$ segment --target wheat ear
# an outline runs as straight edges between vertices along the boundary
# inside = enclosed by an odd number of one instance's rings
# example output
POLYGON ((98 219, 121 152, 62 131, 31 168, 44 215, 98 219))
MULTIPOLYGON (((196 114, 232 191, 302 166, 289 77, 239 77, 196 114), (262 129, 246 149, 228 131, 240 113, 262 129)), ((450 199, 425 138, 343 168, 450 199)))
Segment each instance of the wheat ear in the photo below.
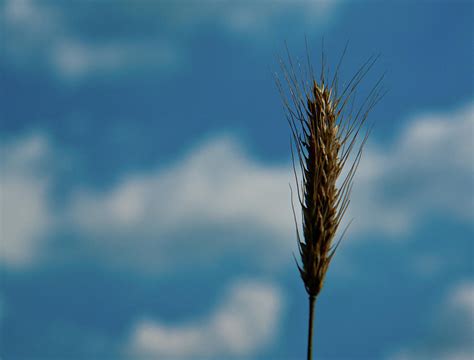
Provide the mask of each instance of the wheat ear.
MULTIPOLYGON (((350 202, 353 179, 362 155, 362 151, 371 130, 363 130, 369 112, 382 96, 380 89, 382 77, 377 82, 361 105, 355 111, 353 101, 357 87, 376 61, 378 57, 371 57, 362 65, 347 85, 343 87, 341 94, 337 94, 339 69, 347 48, 347 44, 332 78, 328 83, 323 54, 320 79, 316 80, 308 57, 305 71, 300 64, 296 64, 301 71, 298 77, 289 52, 287 62, 281 61, 282 71, 289 90, 285 92, 277 76, 277 85, 281 93, 292 136, 292 152, 293 168, 296 179, 298 199, 302 214, 302 237, 296 223, 296 234, 300 258, 300 262, 296 261, 299 271, 309 298, 308 344, 307 359, 312 360, 312 344, 315 301, 323 286, 328 267, 344 234, 334 243, 336 233, 350 202), (342 180, 337 186, 338 179, 344 173, 342 180)), ((292 198, 292 206, 295 223, 297 222, 292 198)))

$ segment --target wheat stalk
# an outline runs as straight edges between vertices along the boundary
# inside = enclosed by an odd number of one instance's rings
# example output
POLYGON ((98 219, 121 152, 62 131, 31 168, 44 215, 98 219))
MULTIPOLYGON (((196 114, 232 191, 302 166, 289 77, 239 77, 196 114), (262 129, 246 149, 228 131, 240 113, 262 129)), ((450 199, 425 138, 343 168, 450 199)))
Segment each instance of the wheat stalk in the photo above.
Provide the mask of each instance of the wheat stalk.
POLYGON ((284 92, 280 79, 276 78, 285 109, 292 136, 292 155, 294 175, 296 179, 298 199, 302 215, 302 237, 297 223, 292 195, 292 207, 295 223, 300 262, 295 259, 309 299, 308 349, 307 360, 312 359, 312 344, 315 300, 322 288, 329 265, 344 234, 334 243, 336 233, 349 204, 353 181, 370 129, 362 131, 371 108, 382 98, 380 88, 382 76, 359 107, 355 110, 354 101, 356 90, 362 80, 375 63, 378 57, 370 57, 359 69, 347 85, 343 86, 341 94, 338 95, 338 76, 340 67, 347 48, 347 44, 331 81, 326 80, 328 76, 323 51, 320 79, 315 78, 308 55, 306 69, 297 64, 301 74, 296 74, 295 68, 287 48, 288 62, 280 61, 283 74, 289 90, 284 92), (296 162, 300 171, 298 175, 296 162))

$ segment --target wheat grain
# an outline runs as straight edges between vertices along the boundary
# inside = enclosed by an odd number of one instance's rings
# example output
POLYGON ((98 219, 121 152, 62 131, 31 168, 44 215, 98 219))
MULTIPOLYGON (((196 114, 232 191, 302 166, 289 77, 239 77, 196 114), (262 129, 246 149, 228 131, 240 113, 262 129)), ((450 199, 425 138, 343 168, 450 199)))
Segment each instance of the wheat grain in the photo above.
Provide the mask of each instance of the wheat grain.
MULTIPOLYGON (((331 81, 327 82, 328 73, 326 69, 324 53, 322 57, 321 74, 318 81, 314 75, 308 54, 306 70, 298 63, 300 74, 296 75, 295 67, 289 54, 287 62, 281 61, 281 66, 288 89, 286 92, 277 76, 277 84, 282 97, 292 137, 292 152, 293 168, 296 179, 298 199, 302 214, 302 237, 296 223, 296 234, 300 258, 300 262, 296 262, 309 299, 308 354, 308 359, 312 359, 312 338, 315 301, 323 286, 328 268, 342 237, 334 244, 334 239, 342 219, 349 205, 354 176, 360 161, 363 149, 371 129, 362 131, 369 112, 381 98, 381 77, 355 112, 353 100, 358 86, 379 57, 370 57, 359 69, 338 96, 338 88, 339 70, 347 48, 347 44, 331 81), (338 180, 344 172, 343 179, 338 180)), ((293 214, 296 222, 295 211, 292 198, 293 214)))

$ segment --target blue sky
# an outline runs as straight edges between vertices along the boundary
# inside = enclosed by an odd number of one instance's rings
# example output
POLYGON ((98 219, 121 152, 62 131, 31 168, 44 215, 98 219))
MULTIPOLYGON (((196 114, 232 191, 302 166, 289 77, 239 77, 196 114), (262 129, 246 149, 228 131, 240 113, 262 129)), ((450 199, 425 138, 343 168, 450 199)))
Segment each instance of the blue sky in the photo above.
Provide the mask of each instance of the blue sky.
POLYGON ((335 63, 348 40, 349 46, 341 77, 347 79, 369 55, 381 53, 380 60, 366 80, 364 92, 383 71, 388 94, 369 117, 376 122, 356 178, 348 218, 355 218, 332 264, 316 307, 315 352, 317 359, 381 359, 385 360, 470 359, 474 351, 474 319, 473 234, 474 214, 473 6, 471 1, 322 1, 318 2, 74 1, 4 0, 0 1, 2 49, 0 53, 1 94, 0 135, 1 208, 0 357, 9 359, 301 359, 306 355, 307 298, 292 258, 295 242, 288 183, 292 181, 288 128, 273 76, 286 43, 294 57, 305 57, 305 35, 317 67, 323 38, 330 65, 335 63))

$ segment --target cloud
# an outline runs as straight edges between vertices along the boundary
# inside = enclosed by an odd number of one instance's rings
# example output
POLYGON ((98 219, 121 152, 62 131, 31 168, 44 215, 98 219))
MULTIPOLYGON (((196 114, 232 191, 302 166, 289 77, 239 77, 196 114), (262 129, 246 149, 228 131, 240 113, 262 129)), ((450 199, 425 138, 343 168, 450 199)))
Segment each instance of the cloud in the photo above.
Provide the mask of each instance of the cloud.
POLYGON ((234 223, 240 226, 256 226, 275 235, 282 234, 286 236, 292 231, 288 208, 289 196, 287 192, 290 176, 287 167, 275 167, 259 164, 249 159, 234 139, 223 137, 211 141, 191 152, 189 156, 174 166, 149 173, 137 174, 128 177, 105 193, 92 193, 85 190, 78 193, 74 200, 72 208, 74 219, 85 231, 98 232, 109 232, 112 226, 119 232, 130 230, 138 234, 143 227, 154 232, 163 233, 201 224, 212 225, 230 225, 234 223))
POLYGON ((428 339, 421 343, 404 349, 393 355, 389 356, 389 360, 423 360, 428 359, 451 360, 465 360, 472 359, 474 352, 474 282, 469 281, 458 284, 452 288, 446 300, 437 311, 431 333, 427 334, 428 339))
POLYGON ((41 250, 44 240, 44 236, 50 232, 54 223, 54 218, 49 201, 50 179, 43 169, 47 160, 51 158, 51 150, 45 137, 37 134, 32 134, 15 142, 4 143, 0 147, 0 156, 2 160, 0 164, 0 226, 1 230, 0 237, 0 260, 8 266, 21 267, 30 264, 41 250))
MULTIPOLYGON (((82 186, 74 187, 60 212, 55 213, 51 206, 50 180, 41 165, 55 163, 48 153, 64 153, 57 149, 52 149, 44 137, 32 136, 10 144, 3 151, 7 160, 2 167, 2 216, 6 250, 1 255, 8 264, 26 264, 48 244, 43 239, 59 229, 81 238, 79 245, 84 252, 106 263, 154 271, 175 266, 180 262, 193 261, 195 265, 241 256, 251 260, 256 250, 266 252, 265 261, 255 259, 255 265, 272 266, 290 261, 295 238, 288 183, 293 178, 289 164, 269 165, 253 160, 233 137, 221 136, 193 148, 188 155, 171 165, 126 175, 115 184, 101 191, 82 186), (187 249, 184 257, 182 247, 187 249)), ((471 224, 474 212, 471 194, 473 181, 473 137, 474 106, 470 104, 453 112, 415 117, 391 145, 370 144, 359 169, 347 218, 355 218, 350 230, 351 238, 366 238, 369 233, 398 239, 415 230, 418 224, 435 214, 471 224)))
POLYGON ((177 49, 171 45, 170 39, 165 39, 157 35, 153 41, 132 41, 113 36, 99 41, 86 38, 79 29, 75 28, 72 20, 60 5, 32 0, 6 0, 0 12, 2 16, 4 29, 10 40, 6 43, 4 55, 13 60, 12 65, 28 67, 34 63, 45 65, 56 71, 61 78, 68 80, 76 80, 85 76, 99 73, 108 74, 121 70, 137 68, 142 66, 155 67, 163 67, 169 70, 177 66, 180 62, 177 49))
POLYGON ((277 28, 286 22, 294 23, 296 27, 303 26, 307 28, 319 28, 328 24, 334 18, 334 10, 342 3, 332 0, 322 0, 316 1, 306 0, 298 1, 284 0, 275 2, 270 7, 266 1, 249 2, 245 1, 225 2, 221 3, 193 1, 187 3, 187 8, 183 7, 181 3, 177 2, 171 11, 182 26, 194 28, 199 25, 206 24, 216 24, 222 29, 232 34, 241 35, 252 35, 257 40, 269 34, 277 28))
POLYGON ((69 224, 106 253, 117 247, 124 249, 129 261, 144 265, 143 259, 153 254, 152 262, 160 266, 166 266, 167 262, 186 261, 207 262, 210 256, 218 254, 221 258, 265 248, 270 241, 276 245, 265 261, 272 261, 277 257, 281 259, 282 253, 290 254, 292 242, 287 240, 294 235, 293 221, 289 205, 288 182, 291 178, 287 167, 263 165, 250 159, 234 139, 223 137, 211 141, 194 150, 185 158, 173 166, 145 173, 130 175, 104 193, 92 192, 87 189, 78 190, 71 203, 69 224), (185 255, 182 251, 182 245, 188 249, 185 255), (130 254, 137 254, 135 260, 130 254))
POLYGON ((439 253, 433 254, 434 253, 420 254, 418 255, 416 261, 413 265, 413 271, 420 276, 426 278, 433 278, 441 272, 447 265, 448 260, 443 254, 438 252, 439 253))
POLYGON ((250 355, 262 350, 274 340, 277 333, 283 304, 280 291, 275 287, 266 283, 251 281, 240 281, 232 286, 222 301, 208 317, 192 323, 170 325, 147 319, 138 322, 133 328, 128 351, 139 356, 149 356, 153 358, 227 358, 237 356, 241 357, 250 355))
POLYGON ((456 351, 451 352, 447 352, 427 355, 416 354, 418 353, 403 352, 393 357, 390 357, 391 360, 429 360, 433 359, 440 360, 471 360, 473 354, 472 352, 456 351))
POLYGON ((422 221, 432 215, 450 216, 464 222, 472 222, 474 213, 474 204, 470 195, 474 178, 474 143, 472 139, 474 128, 474 104, 470 104, 452 112, 416 116, 410 121, 405 129, 391 145, 378 145, 370 143, 366 150, 357 175, 352 197, 352 201, 347 218, 355 217, 351 232, 360 234, 375 233, 399 237, 411 231, 422 221))
POLYGON ((97 45, 81 41, 69 39, 69 40, 62 39, 56 45, 51 54, 51 62, 63 76, 70 79, 74 79, 82 77, 86 75, 97 73, 110 73, 119 70, 135 68, 142 66, 154 66, 158 65, 170 68, 176 65, 179 61, 176 51, 170 44, 167 44, 163 41, 156 41, 154 45, 142 43, 126 43, 122 42, 110 43, 105 43, 97 45))
POLYGON ((98 74, 111 74, 126 70, 145 68, 172 70, 184 63, 192 55, 188 53, 189 44, 198 33, 197 29, 212 26, 227 34, 239 36, 244 35, 254 39, 273 33, 275 29, 281 28, 281 20, 289 21, 313 26, 326 24, 337 2, 329 0, 314 1, 281 1, 270 6, 264 1, 255 3, 245 2, 231 2, 221 3, 196 1, 157 3, 148 2, 137 4, 129 3, 117 4, 112 11, 107 4, 68 4, 67 7, 59 2, 44 2, 33 0, 6 0, 0 11, 3 28, 9 39, 4 48, 4 55, 11 59, 10 66, 25 67, 42 65, 53 70, 63 79, 71 81, 98 74), (111 23, 106 27, 97 28, 93 37, 80 21, 90 22, 92 28, 97 21, 97 17, 111 19, 111 23), (110 31, 117 23, 129 32, 125 33, 121 30, 110 31), (89 11, 93 5, 94 11, 89 11), (142 36, 135 36, 142 32, 142 36))
MULTIPOLYGON (((294 224, 290 208, 290 197, 288 183, 292 178, 290 167, 286 165, 269 166, 252 160, 232 138, 221 136, 191 151, 189 155, 172 166, 149 172, 129 175, 109 190, 101 193, 83 189, 74 196, 71 207, 71 222, 79 230, 98 243, 107 238, 115 239, 109 246, 138 247, 148 254, 153 243, 153 253, 169 258, 175 243, 185 244, 195 259, 199 257, 190 250, 198 250, 196 254, 205 253, 193 247, 199 237, 199 249, 208 249, 210 254, 232 254, 272 243, 274 256, 290 260, 288 256, 294 243, 288 240, 294 238, 294 224)), ((414 118, 402 134, 389 146, 372 145, 368 147, 358 173, 350 207, 346 219, 355 218, 350 230, 351 237, 362 238, 369 234, 400 238, 417 228, 417 224, 433 215, 440 214, 468 223, 472 221, 473 203, 468 194, 474 181, 471 162, 474 151, 471 137, 474 115, 474 107, 469 105, 452 113, 414 118)))
POLYGON ((456 286, 449 300, 449 307, 457 311, 462 312, 466 316, 466 320, 472 325, 474 326, 474 282, 467 282, 456 286))

